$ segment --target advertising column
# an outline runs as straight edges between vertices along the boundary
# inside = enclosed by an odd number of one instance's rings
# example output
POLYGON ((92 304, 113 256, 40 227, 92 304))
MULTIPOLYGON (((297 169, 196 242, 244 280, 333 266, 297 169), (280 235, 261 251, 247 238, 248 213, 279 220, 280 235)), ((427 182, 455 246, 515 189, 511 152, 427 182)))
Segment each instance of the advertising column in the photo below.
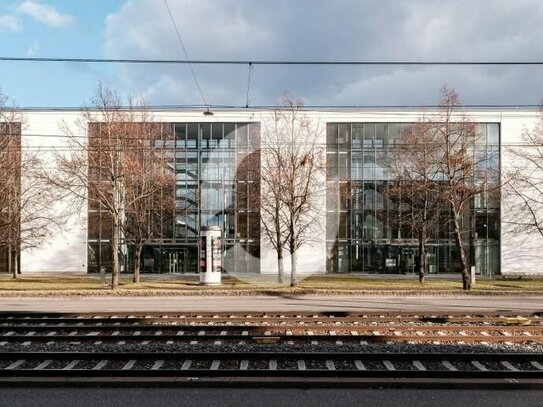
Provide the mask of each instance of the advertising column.
POLYGON ((221 285, 221 266, 222 262, 221 243, 221 227, 213 226, 211 227, 202 227, 200 235, 201 235, 199 260, 200 268, 200 284, 209 285, 221 285))

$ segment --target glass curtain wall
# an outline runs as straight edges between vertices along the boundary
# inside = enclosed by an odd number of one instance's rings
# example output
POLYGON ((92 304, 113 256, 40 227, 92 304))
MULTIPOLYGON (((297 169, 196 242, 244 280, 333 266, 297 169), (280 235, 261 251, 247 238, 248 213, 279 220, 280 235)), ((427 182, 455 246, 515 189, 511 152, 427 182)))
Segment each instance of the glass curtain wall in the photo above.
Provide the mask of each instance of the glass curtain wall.
MULTIPOLYGON (((410 209, 389 199, 390 180, 385 161, 390 150, 397 143, 403 129, 409 127, 411 123, 327 123, 327 209, 326 221, 327 227, 327 272, 334 273, 367 272, 388 273, 414 273, 416 254, 418 250, 416 237, 410 224, 402 219, 409 219, 405 212, 410 209)), ((470 264, 475 265, 477 273, 485 275, 498 274, 500 269, 499 236, 499 196, 495 193, 475 198, 462 225, 469 239, 470 264)), ((460 267, 454 242, 448 208, 440 209, 439 224, 430 238, 427 257, 428 273, 458 272, 460 267)), ((479 135, 474 146, 474 160, 484 167, 479 169, 499 177, 500 161, 499 151, 500 141, 499 124, 493 123, 479 124, 479 135)))
MULTIPOLYGON (((152 220, 149 228, 156 231, 153 238, 145 246, 141 258, 142 272, 170 273, 193 273, 198 271, 198 245, 199 231, 202 226, 219 226, 223 231, 224 257, 224 271, 249 272, 260 272, 260 253, 259 201, 260 191, 258 171, 252 171, 254 162, 259 164, 260 132, 260 123, 163 123, 160 138, 154 140, 155 148, 163 150, 175 175, 174 212, 163 211, 152 220), (252 168, 249 172, 243 168, 252 168)), ((98 271, 100 266, 111 267, 109 240, 111 233, 111 223, 99 208, 89 208, 88 238, 89 242, 89 272, 98 271)), ((132 247, 126 247, 127 270, 131 269, 132 247)))
POLYGON ((10 123, 0 123, 0 189, 2 196, 0 196, 0 272, 10 272, 13 265, 17 264, 20 271, 20 229, 19 204, 15 199, 20 199, 21 189, 21 132, 21 124, 12 122, 10 123), (14 245, 18 246, 16 249, 14 245))

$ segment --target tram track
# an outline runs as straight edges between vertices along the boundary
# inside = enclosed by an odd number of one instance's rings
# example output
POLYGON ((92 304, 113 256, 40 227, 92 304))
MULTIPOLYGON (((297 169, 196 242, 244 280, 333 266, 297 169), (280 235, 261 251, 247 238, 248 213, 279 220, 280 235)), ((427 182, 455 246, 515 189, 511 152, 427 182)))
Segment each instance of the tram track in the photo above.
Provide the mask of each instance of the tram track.
POLYGON ((187 324, 153 324, 149 325, 139 324, 120 324, 107 325, 91 320, 86 323, 70 324, 61 323, 53 324, 46 323, 0 326, 0 344, 22 341, 83 341, 87 342, 96 338, 106 341, 144 340, 149 341, 192 341, 199 340, 212 341, 216 340, 231 341, 275 337, 284 341, 319 340, 330 340, 336 338, 352 341, 362 339, 368 341, 414 341, 418 342, 431 341, 494 342, 543 343, 543 326, 513 326, 491 325, 452 326, 448 325, 433 326, 406 326, 340 325, 328 326, 308 324, 301 325, 283 325, 187 324))
POLYGON ((80 352, 29 352, 16 354, 1 352, 0 357, 0 377, 19 376, 74 376, 88 377, 125 376, 129 377, 142 376, 215 377, 222 376, 293 376, 300 375, 312 377, 430 377, 451 378, 466 377, 489 378, 529 378, 543 379, 543 356, 526 353, 452 354, 437 353, 423 354, 396 353, 308 352, 247 352, 240 354, 221 352, 185 352, 181 353, 163 352, 116 352, 112 353, 80 352))
POLYGON ((141 324, 183 323, 187 321, 200 324, 224 322, 229 323, 266 323, 271 324, 292 323, 337 324, 367 324, 371 323, 384 324, 427 324, 431 323, 440 324, 511 324, 529 321, 529 323, 541 323, 541 316, 537 314, 529 314, 510 313, 475 315, 460 313, 434 314, 392 313, 383 313, 359 314, 335 312, 325 313, 246 313, 238 314, 196 313, 183 314, 173 313, 148 313, 144 314, 128 313, 57 314, 53 313, 35 313, 29 314, 5 313, 0 312, 0 326, 16 323, 43 323, 44 321, 64 323, 79 323, 83 321, 92 321, 105 324, 114 323, 121 321, 136 321, 141 324))
POLYGON ((196 377, 223 380, 258 378, 371 379, 442 379, 469 378, 543 381, 543 325, 538 316, 516 315, 336 315, 298 314, 248 314, 240 315, 218 314, 152 314, 12 315, 0 314, 0 383, 11 383, 18 380, 48 378, 83 380, 105 378, 179 378, 186 380, 196 377))
POLYGON ((223 343, 235 343, 241 341, 250 341, 254 342, 265 341, 276 343, 308 343, 332 341, 347 343, 358 343, 364 344, 380 342, 396 343, 400 342, 421 343, 459 343, 543 343, 543 335, 535 335, 531 334, 519 336, 505 335, 506 331, 499 335, 488 334, 484 335, 451 335, 441 331, 441 334, 428 334, 421 331, 417 334, 396 333, 396 334, 365 333, 352 332, 348 334, 337 333, 331 334, 280 334, 272 332, 268 334, 247 333, 235 334, 226 333, 176 334, 164 334, 158 330, 155 334, 140 334, 136 331, 132 334, 118 334, 114 332, 107 334, 100 332, 90 332, 85 335, 77 334, 58 334, 52 331, 45 335, 34 335, 31 330, 27 335, 6 335, 0 336, 0 347, 9 343, 23 343, 27 345, 34 343, 55 342, 62 343, 87 342, 95 342, 99 339, 100 343, 119 343, 136 342, 147 344, 151 342, 158 343, 213 343, 219 341, 223 343))

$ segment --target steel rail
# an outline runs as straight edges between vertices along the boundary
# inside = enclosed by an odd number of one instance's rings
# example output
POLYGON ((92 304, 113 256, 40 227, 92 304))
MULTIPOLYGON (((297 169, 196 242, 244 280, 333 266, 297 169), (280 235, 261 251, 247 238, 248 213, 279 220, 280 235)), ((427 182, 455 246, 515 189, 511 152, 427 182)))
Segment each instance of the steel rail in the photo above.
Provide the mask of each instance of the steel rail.
POLYGON ((435 361, 446 360, 464 361, 473 359, 492 361, 508 360, 517 362, 522 361, 543 360, 543 354, 537 353, 513 352, 489 353, 473 353, 435 352, 426 353, 406 352, 280 352, 253 351, 237 353, 229 352, 202 351, 180 352, 55 352, 32 351, 28 352, 0 352, 0 360, 26 359, 31 360, 45 360, 49 359, 56 360, 144 360, 148 359, 183 360, 189 359, 194 360, 225 360, 256 359, 273 360, 278 359, 301 360, 325 360, 329 359, 340 360, 360 359, 365 360, 431 360, 435 361))
MULTIPOLYGON (((398 370, 393 371, 385 370, 306 370, 302 371, 292 370, 239 370, 233 369, 211 370, 165 370, 131 370, 107 369, 95 370, 73 369, 68 371, 60 369, 50 369, 46 370, 18 370, 15 376, 28 381, 33 378, 45 378, 49 379, 60 378, 72 381, 74 377, 91 379, 104 377, 111 378, 121 378, 125 381, 129 378, 141 377, 146 378, 156 377, 161 378, 184 378, 195 383, 206 378, 222 379, 229 384, 232 378, 300 378, 319 378, 324 379, 345 378, 381 378, 386 379, 404 378, 419 379, 423 378, 440 379, 485 379, 489 380, 496 379, 513 380, 526 379, 541 380, 543 375, 534 371, 519 371, 515 372, 501 371, 468 371, 461 370, 457 371, 439 370, 426 371, 398 370)), ((8 374, 0 369, 0 378, 13 378, 14 374, 8 374)))
POLYGON ((372 353, 346 352, 246 352, 240 353, 208 352, 37 352, 1 352, 0 361, 21 361, 18 367, 7 369, 0 369, 0 378, 51 377, 137 377, 179 377, 196 379, 208 377, 311 377, 332 378, 337 377, 442 378, 517 379, 521 378, 543 380, 543 369, 496 368, 491 367, 476 370, 464 368, 458 364, 472 362, 486 363, 507 362, 540 363, 543 355, 527 353, 481 353, 475 354, 453 353, 372 353), (306 365, 304 369, 289 367, 283 368, 279 362, 301 360, 305 362, 326 361, 327 365, 331 361, 348 361, 356 365, 356 361, 361 361, 366 363, 380 361, 385 368, 378 368, 368 365, 369 369, 351 368, 323 368, 306 365), (136 363, 154 361, 186 362, 219 361, 214 367, 204 368, 200 366, 193 368, 164 368, 154 369, 148 365, 143 367, 136 363), (68 362, 81 361, 106 362, 102 368, 66 368, 70 365, 52 368, 40 367, 44 360, 68 362), (415 360, 420 363, 441 362, 457 363, 456 370, 440 368, 415 369, 415 360), (240 361, 240 369, 220 369, 219 364, 224 361, 240 361), (251 362, 271 361, 275 361, 275 368, 249 367, 251 362), (386 361, 390 363, 412 363, 413 368, 407 368, 397 365, 398 368, 390 369, 385 366, 386 361), (107 367, 107 363, 120 361, 126 363, 121 367, 107 367), (241 360, 249 361, 246 369, 241 368, 241 360), (130 368, 125 367, 132 362, 130 368), (20 367, 28 364, 32 366, 20 367))
POLYGON ((376 318, 380 319, 387 318, 413 318, 417 319, 424 318, 461 318, 480 319, 496 317, 500 318, 506 316, 539 317, 541 313, 525 312, 515 312, 507 310, 496 312, 484 313, 448 312, 439 312, 435 313, 423 312, 379 311, 363 313, 335 311, 325 312, 296 311, 284 312, 240 312, 232 313, 210 312, 132 312, 125 311, 117 312, 86 312, 76 313, 54 312, 32 312, 0 311, 0 321, 8 320, 60 318, 72 318, 81 319, 98 317, 112 319, 128 317, 135 318, 199 318, 244 318, 248 317, 269 319, 276 318, 286 319, 321 318, 339 319, 352 318, 376 318))
POLYGON ((138 342, 147 341, 157 343, 170 341, 181 342, 198 341, 202 343, 219 340, 224 341, 235 341, 248 340, 256 342, 263 340, 274 341, 278 343, 283 343, 289 341, 305 342, 312 341, 341 341, 350 342, 354 341, 381 342, 402 342, 411 341, 420 343, 438 341, 442 343, 452 342, 477 343, 483 342, 502 343, 508 342, 513 343, 543 343, 543 335, 521 336, 488 335, 490 336, 476 335, 455 336, 447 335, 396 335, 392 334, 382 335, 368 334, 306 335, 272 335, 252 334, 247 335, 235 334, 173 335, 169 334, 153 335, 90 335, 34 335, 30 336, 20 335, 0 336, 0 342, 12 343, 17 342, 71 342, 85 342, 100 341, 109 343, 123 341, 138 342))
MULTIPOLYGON (((165 323, 177 321, 218 322, 239 322, 243 321, 276 323, 281 322, 298 322, 349 323, 359 322, 400 323, 407 323, 411 322, 422 323, 449 323, 447 324, 462 323, 504 322, 508 319, 514 319, 511 317, 504 316, 496 317, 475 317, 459 316, 455 317, 451 316, 430 317, 430 316, 411 317, 407 316, 385 317, 376 316, 344 317, 337 318, 333 317, 319 317, 273 316, 269 317, 239 316, 232 317, 224 316, 215 317, 211 316, 193 317, 174 317, 170 316, 166 317, 135 317, 131 318, 123 317, 119 318, 103 317, 98 318, 89 316, 81 318, 50 317, 44 318, 37 317, 25 318, 0 318, 0 324, 27 323, 60 322, 64 323, 69 322, 77 323, 81 322, 106 323, 112 323, 122 321, 135 321, 158 322, 165 323)), ((543 322, 538 318, 533 321, 539 323, 543 322)), ((514 317, 530 319, 528 318, 515 315, 514 317)))
POLYGON ((385 331, 389 332, 400 331, 425 331, 429 332, 444 331, 450 331, 454 332, 465 331, 508 331, 515 332, 520 331, 543 332, 543 325, 533 326, 528 325, 524 326, 492 325, 439 326, 415 325, 401 326, 397 325, 393 326, 363 325, 311 325, 307 324, 299 325, 261 325, 203 324, 199 325, 191 324, 187 325, 175 324, 170 324, 160 325, 156 324, 94 325, 62 325, 30 325, 0 326, 0 338, 3 331, 45 331, 66 330, 93 331, 97 330, 104 331, 137 330, 142 331, 175 330, 198 331, 228 330, 257 331, 261 330, 276 331, 296 330, 311 331, 355 331, 359 332, 372 331, 385 331))
POLYGON ((41 370, 29 369, 21 369, 12 371, 0 370, 0 378, 9 377, 49 377, 59 376, 67 378, 82 377, 92 378, 97 377, 183 377, 195 381, 208 377, 224 378, 241 377, 269 377, 273 378, 282 377, 343 378, 422 378, 499 379, 543 379, 543 372, 528 370, 513 371, 491 370, 486 371, 460 370, 455 371, 443 370, 364 370, 344 369, 346 370, 308 369, 302 371, 293 369, 270 370, 266 369, 249 369, 245 370, 233 369, 192 369, 188 370, 174 369, 162 369, 158 370, 144 369, 133 369, 129 370, 117 369, 102 369, 98 370, 86 369, 45 369, 41 370))

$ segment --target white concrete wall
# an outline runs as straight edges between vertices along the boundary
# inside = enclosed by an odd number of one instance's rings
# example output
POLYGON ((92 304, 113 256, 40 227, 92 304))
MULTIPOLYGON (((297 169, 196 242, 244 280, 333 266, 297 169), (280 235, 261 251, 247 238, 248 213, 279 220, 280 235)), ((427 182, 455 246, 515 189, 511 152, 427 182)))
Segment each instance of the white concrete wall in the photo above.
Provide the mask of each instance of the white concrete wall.
MULTIPOLYGON (((316 191, 317 209, 313 214, 318 219, 310 233, 311 237, 309 242, 300 247, 297 252, 297 274, 301 275, 322 274, 326 272, 326 242, 325 238, 326 234, 326 176, 323 172, 317 183, 321 189, 316 191)), ((261 273, 266 274, 276 274, 278 270, 277 255, 276 251, 267 240, 263 227, 261 230, 261 273)), ((307 120, 315 136, 316 143, 325 147, 326 141, 326 123, 322 121, 318 115, 306 114, 304 113, 300 120, 307 120)), ((269 114, 260 114, 261 126, 261 140, 264 140, 267 131, 273 131, 273 117, 269 114)), ((283 255, 284 255, 284 269, 286 274, 290 273, 291 269, 291 256, 285 248, 283 255)), ((326 162, 326 153, 323 149, 323 163, 326 162)), ((267 193, 262 187, 261 194, 267 193)), ((265 154, 265 147, 263 147, 262 154, 265 154)))
MULTIPOLYGON (((43 272, 54 272, 87 273, 87 245, 86 206, 81 213, 68 219, 61 231, 52 235, 45 244, 40 247, 24 251, 21 255, 21 269, 22 273, 43 272)), ((60 127, 63 120, 75 130, 80 135, 85 136, 85 132, 79 132, 73 121, 79 116, 75 113, 39 112, 24 112, 24 125, 22 135, 23 148, 27 154, 38 151, 46 169, 54 169, 54 162, 52 148, 65 149, 67 140, 60 127)), ((58 213, 64 213, 70 202, 66 200, 55 204, 54 211, 58 213)))
MULTIPOLYGON (((526 274, 531 275, 543 275, 543 238, 538 232, 519 232, 515 224, 519 215, 510 209, 519 202, 519 198, 507 192, 507 186, 505 186, 501 204, 501 274, 506 275, 526 274)), ((504 113, 502 121, 501 132, 502 139, 501 158, 502 180, 506 177, 508 172, 518 168, 525 171, 529 168, 529 164, 518 159, 512 154, 511 149, 523 145, 521 138, 523 131, 533 129, 536 119, 536 113, 504 113)))
MULTIPOLYGON (((86 208, 79 215, 72 218, 66 225, 64 232, 52 237, 45 246, 22 254, 21 264, 23 272, 85 272, 87 260, 86 225, 86 208)), ((503 274, 521 273, 532 274, 543 274, 543 238, 533 234, 518 234, 507 223, 509 214, 506 209, 510 196, 503 196, 501 232, 502 236, 501 251, 501 265, 503 274)), ((78 116, 77 112, 58 112, 24 112, 25 124, 23 131, 23 145, 42 149, 44 159, 49 167, 53 165, 52 157, 49 151, 50 146, 65 146, 66 140, 59 126, 64 121, 72 125, 78 116)), ((519 143, 524 128, 532 128, 537 115, 537 111, 510 111, 480 111, 468 112, 473 121, 501 123, 502 148, 501 153, 501 170, 504 175, 511 164, 507 146, 519 143)), ((322 139, 325 143, 325 126, 327 122, 415 122, 422 112, 406 111, 374 111, 338 110, 336 111, 314 111, 306 112, 309 118, 323 127, 322 139)), ((173 122, 262 122, 269 119, 269 112, 245 110, 233 111, 223 111, 217 110, 213 116, 204 116, 201 111, 158 111, 154 114, 156 121, 173 122)), ((299 273, 323 273, 326 269, 326 247, 324 229, 312 246, 301 247, 299 254, 299 273)), ((275 251, 262 238, 261 247, 261 273, 276 273, 275 251)), ((58 210, 62 211, 68 202, 58 202, 58 210)), ((285 261, 286 270, 289 271, 289 260, 286 256, 285 261)), ((322 210, 322 224, 325 225, 325 210, 322 210)))

